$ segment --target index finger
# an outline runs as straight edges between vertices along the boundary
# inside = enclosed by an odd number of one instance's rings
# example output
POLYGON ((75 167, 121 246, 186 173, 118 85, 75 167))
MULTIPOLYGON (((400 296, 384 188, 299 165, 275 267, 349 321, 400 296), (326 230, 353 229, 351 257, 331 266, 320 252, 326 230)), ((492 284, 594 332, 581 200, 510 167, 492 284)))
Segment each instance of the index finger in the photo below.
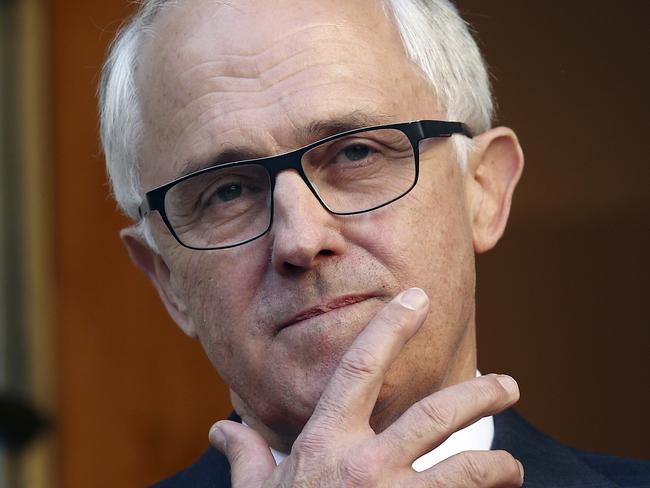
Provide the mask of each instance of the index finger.
POLYGON ((427 314, 429 301, 424 291, 418 288, 411 288, 401 293, 379 311, 357 337, 345 353, 322 395, 308 424, 312 424, 324 418, 335 418, 340 426, 345 430, 352 423, 367 423, 375 404, 386 372, 405 344, 417 331, 427 314))

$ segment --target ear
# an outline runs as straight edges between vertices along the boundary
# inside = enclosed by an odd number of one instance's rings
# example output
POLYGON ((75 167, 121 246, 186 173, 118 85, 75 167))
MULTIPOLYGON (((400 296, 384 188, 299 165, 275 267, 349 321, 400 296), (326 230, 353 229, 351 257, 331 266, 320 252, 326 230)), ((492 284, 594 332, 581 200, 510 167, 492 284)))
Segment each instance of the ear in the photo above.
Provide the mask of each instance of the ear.
POLYGON ((474 148, 471 153, 466 174, 466 188, 467 206, 473 233, 474 249, 476 253, 482 253, 494 247, 504 232, 510 211, 513 192, 522 172, 524 164, 523 153, 515 133, 510 128, 498 127, 474 137, 474 148))
POLYGON ((185 304, 178 296, 174 288, 169 268, 160 255, 151 249, 135 225, 124 229, 120 232, 120 236, 126 247, 131 259, 152 282, 171 317, 188 336, 196 339, 196 329, 185 304))

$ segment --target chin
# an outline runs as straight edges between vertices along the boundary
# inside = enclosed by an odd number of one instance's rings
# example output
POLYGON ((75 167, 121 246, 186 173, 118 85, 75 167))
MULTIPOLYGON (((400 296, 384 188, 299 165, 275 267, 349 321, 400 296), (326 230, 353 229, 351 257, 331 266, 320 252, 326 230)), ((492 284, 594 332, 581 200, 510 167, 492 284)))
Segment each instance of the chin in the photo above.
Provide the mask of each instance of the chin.
POLYGON ((300 379, 291 376, 281 377, 276 374, 263 384, 251 385, 243 390, 240 396, 247 410, 267 427, 284 438, 293 439, 301 432, 304 426, 311 417, 316 406, 329 380, 329 376, 302 375, 300 379))
POLYGON ((303 398, 296 398, 294 402, 290 404, 286 404, 274 405, 269 408, 269 404, 265 406, 259 418, 270 429, 284 438, 294 440, 302 431, 305 425, 311 417, 318 400, 311 402, 303 398))

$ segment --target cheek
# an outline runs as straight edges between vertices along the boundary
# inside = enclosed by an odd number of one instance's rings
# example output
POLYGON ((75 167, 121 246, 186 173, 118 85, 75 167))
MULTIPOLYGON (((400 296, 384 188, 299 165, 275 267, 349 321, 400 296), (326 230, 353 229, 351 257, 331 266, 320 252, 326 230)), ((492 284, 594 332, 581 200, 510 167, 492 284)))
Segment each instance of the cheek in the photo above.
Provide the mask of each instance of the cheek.
POLYGON ((466 220, 460 174, 449 162, 434 161, 428 165, 438 167, 438 171, 423 171, 417 185, 408 195, 388 206, 371 213, 363 215, 346 228, 346 238, 363 248, 392 273, 402 287, 413 286, 426 287, 434 276, 438 280, 456 275, 472 252, 471 230, 466 220))
POLYGON ((221 251, 190 251, 183 254, 183 259, 178 260, 179 264, 175 271, 179 277, 179 283, 192 320, 197 328, 199 340, 213 362, 220 356, 232 357, 237 354, 236 348, 251 342, 244 336, 251 331, 250 325, 255 323, 256 319, 253 315, 255 294, 259 287, 268 263, 266 248, 261 240, 245 246, 228 250, 226 254, 221 251))
POLYGON ((432 161, 429 167, 438 169, 424 172, 415 189, 402 199, 373 216, 372 222, 363 222, 366 231, 364 245, 391 273, 400 291, 408 287, 417 286, 426 290, 431 302, 427 325, 418 333, 419 337, 413 347, 427 349, 427 357, 442 357, 456 341, 470 318, 473 307, 474 285, 474 260, 471 231, 466 217, 460 171, 448 161, 432 161))

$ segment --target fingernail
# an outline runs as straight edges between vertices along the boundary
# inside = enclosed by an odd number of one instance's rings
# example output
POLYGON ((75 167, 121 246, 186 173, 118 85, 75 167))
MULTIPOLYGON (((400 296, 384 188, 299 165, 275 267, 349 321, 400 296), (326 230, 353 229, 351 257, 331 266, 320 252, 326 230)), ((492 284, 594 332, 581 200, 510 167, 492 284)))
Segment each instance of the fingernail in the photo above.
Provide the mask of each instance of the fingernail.
POLYGON ((428 298, 424 291, 418 288, 411 288, 402 293, 399 299, 400 304, 406 308, 413 310, 417 310, 420 309, 426 305, 428 301, 428 298))
POLYGON ((522 484, 524 480, 524 471, 523 464, 518 460, 517 459, 518 466, 519 464, 519 468, 521 479, 522 484))
POLYGON ((210 430, 209 435, 210 442, 216 447, 224 453, 226 449, 226 438, 222 430, 217 426, 213 426, 210 430))
POLYGON ((497 375, 496 379, 497 379, 503 388, 511 394, 518 394, 519 391, 517 382, 511 377, 507 375, 497 375))

